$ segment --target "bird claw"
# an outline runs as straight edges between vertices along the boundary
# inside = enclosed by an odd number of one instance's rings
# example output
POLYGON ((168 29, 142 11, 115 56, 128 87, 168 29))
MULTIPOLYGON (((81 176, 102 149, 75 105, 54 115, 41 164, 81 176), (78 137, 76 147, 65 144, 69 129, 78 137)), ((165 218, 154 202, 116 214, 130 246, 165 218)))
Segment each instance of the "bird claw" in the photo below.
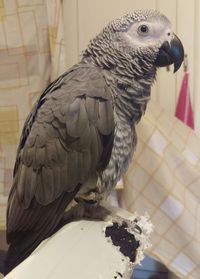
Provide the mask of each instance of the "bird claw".
POLYGON ((93 191, 91 191, 91 192, 80 195, 75 198, 75 199, 77 203, 90 204, 99 204, 102 199, 102 195, 97 192, 93 191))

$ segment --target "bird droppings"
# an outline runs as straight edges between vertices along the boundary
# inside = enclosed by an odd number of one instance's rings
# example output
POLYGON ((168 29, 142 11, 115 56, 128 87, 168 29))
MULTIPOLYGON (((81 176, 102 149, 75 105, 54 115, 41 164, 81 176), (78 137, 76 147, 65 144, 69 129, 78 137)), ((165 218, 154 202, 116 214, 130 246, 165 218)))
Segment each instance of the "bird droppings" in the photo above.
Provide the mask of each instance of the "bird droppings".
POLYGON ((114 276, 114 279, 123 278, 124 278, 124 277, 121 272, 115 272, 118 274, 114 276))
POLYGON ((135 262, 137 251, 138 246, 139 248, 139 241, 137 241, 132 233, 128 231, 129 227, 127 223, 125 221, 120 224, 116 222, 115 222, 110 225, 106 227, 105 232, 105 236, 110 238, 113 244, 114 245, 118 247, 119 247, 120 252, 125 256, 129 258, 130 262, 133 263, 135 262))
POLYGON ((117 272, 118 275, 122 278, 123 278, 123 275, 119 272, 117 272))

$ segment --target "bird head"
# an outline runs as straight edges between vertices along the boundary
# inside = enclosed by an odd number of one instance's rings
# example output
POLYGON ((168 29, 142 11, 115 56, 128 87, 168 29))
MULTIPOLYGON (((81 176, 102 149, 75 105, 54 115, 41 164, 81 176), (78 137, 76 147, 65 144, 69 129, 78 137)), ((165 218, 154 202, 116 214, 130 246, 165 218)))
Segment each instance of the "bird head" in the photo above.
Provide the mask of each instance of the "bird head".
POLYGON ((135 70, 143 69, 150 70, 154 68, 166 66, 174 64, 174 73, 180 68, 184 58, 184 51, 182 43, 172 30, 171 24, 167 17, 155 10, 139 10, 112 21, 104 28, 102 33, 98 35, 95 39, 91 41, 89 48, 97 61, 107 67, 111 67, 117 63, 125 61, 128 61, 135 70))

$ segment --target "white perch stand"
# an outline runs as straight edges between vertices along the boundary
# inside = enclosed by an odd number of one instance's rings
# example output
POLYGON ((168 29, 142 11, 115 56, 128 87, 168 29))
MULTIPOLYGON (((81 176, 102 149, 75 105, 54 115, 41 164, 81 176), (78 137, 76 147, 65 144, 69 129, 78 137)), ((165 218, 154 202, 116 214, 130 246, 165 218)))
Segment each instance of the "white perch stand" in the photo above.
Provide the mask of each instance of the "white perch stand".
POLYGON ((130 264, 129 258, 125 256, 120 252, 119 247, 114 246, 110 238, 105 236, 105 228, 113 222, 93 221, 85 220, 75 221, 66 225, 50 238, 42 242, 40 246, 23 262, 4 278, 9 279, 33 279, 37 278, 48 279, 60 279, 64 278, 79 279, 121 279, 123 278, 130 279, 134 266, 142 260, 143 252, 147 247, 148 238, 151 226, 145 217, 138 217, 142 219, 137 223, 144 232, 138 236, 134 234, 137 240, 139 239, 140 243, 137 249, 137 256, 134 264, 130 264))

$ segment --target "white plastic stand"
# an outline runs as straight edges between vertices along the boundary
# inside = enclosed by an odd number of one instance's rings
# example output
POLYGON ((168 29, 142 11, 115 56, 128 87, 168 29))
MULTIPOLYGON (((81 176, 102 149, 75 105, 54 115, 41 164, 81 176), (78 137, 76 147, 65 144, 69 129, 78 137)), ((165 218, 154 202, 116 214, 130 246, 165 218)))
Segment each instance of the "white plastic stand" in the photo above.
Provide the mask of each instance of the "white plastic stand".
MULTIPOLYGON (((62 228, 54 235, 48 239, 42 242, 40 246, 23 262, 4 278, 9 279, 64 279, 68 278, 73 279, 120 279, 124 278, 129 279, 131 276, 134 264, 130 265, 129 258, 123 255, 120 251, 118 247, 114 246, 110 238, 105 237, 105 229, 109 224, 108 222, 83 220, 79 221, 75 221, 66 225, 62 228)), ((146 230, 146 236, 140 234, 140 245, 137 251, 136 263, 139 263, 142 258, 143 250, 147 247, 148 229, 146 230)), ((150 225, 144 216, 144 226, 148 227, 150 225)))

